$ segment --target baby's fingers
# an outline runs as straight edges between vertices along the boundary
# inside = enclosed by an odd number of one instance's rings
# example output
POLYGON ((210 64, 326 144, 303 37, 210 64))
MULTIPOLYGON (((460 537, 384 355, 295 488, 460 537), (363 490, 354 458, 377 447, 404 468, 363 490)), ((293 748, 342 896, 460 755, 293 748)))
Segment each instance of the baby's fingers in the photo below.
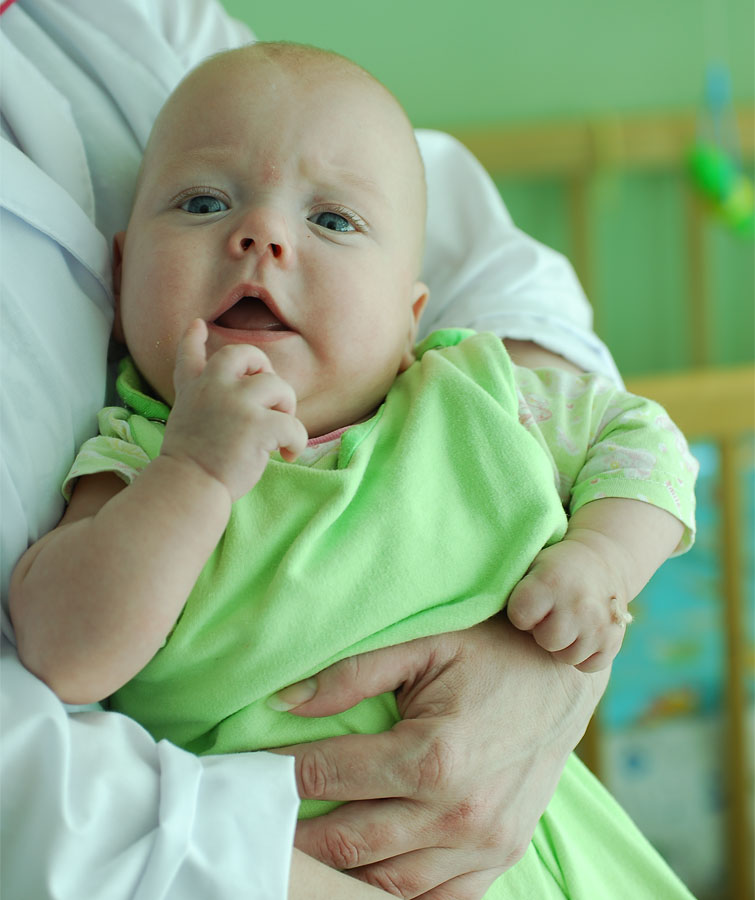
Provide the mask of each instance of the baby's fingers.
POLYGON ((538 645, 544 649, 554 654, 572 646, 579 639, 581 622, 571 611, 556 608, 543 620, 531 630, 533 636, 538 645))
POLYGON ((260 348, 249 344, 231 344, 223 347, 213 354, 208 363, 208 374, 212 373, 213 377, 219 377, 223 382, 228 383, 260 374, 273 374, 274 370, 268 357, 260 348))
POLYGON ((294 416, 296 411, 296 395, 292 387, 283 379, 269 371, 257 371, 256 373, 240 377, 231 385, 240 392, 251 413, 256 406, 285 413, 294 416))
POLYGON ((173 379, 176 393, 188 382, 202 374, 207 362, 206 345, 208 334, 206 322, 198 317, 187 328, 178 344, 173 379))
POLYGON ((588 673, 596 672, 605 668, 609 665, 620 649, 624 634, 624 630, 612 626, 603 633, 584 635, 579 638, 570 646, 562 650, 553 653, 554 658, 562 662, 573 666, 583 672, 588 673))
POLYGON ((262 407, 275 415, 269 416, 269 421, 274 424, 273 435, 275 446, 269 449, 278 449, 283 457, 289 461, 294 459, 305 449, 308 439, 308 435, 304 426, 296 416, 296 396, 292 387, 277 375, 264 371, 259 371, 255 374, 236 380, 236 388, 243 393, 245 405, 251 421, 256 421, 256 410, 262 407))
POLYGON ((288 427, 289 435, 282 437, 279 443, 279 451, 284 459, 290 462, 296 459, 303 451, 307 445, 308 437, 307 431, 299 419, 292 415, 288 415, 289 422, 288 427))
POLYGON ((509 597, 506 608, 509 620, 518 629, 522 631, 531 631, 540 623, 548 617, 555 604, 554 592, 536 576, 525 576, 514 589, 509 597))

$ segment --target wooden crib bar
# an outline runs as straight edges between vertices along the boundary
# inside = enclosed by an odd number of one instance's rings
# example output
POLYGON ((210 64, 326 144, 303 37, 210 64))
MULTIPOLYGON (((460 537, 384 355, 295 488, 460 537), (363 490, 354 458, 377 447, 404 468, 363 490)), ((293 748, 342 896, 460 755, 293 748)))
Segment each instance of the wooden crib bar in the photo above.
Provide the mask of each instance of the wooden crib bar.
MULTIPOLYGON (((494 177, 530 177, 559 179, 565 183, 572 245, 570 259, 594 308, 596 328, 599 334, 604 320, 599 293, 596 289, 591 234, 590 186, 595 176, 607 172, 658 172, 683 170, 687 154, 706 121, 696 112, 672 112, 629 116, 605 116, 599 119, 497 127, 448 129, 471 150, 494 177)), ((690 356, 693 366, 711 365, 710 339, 713 303, 708 291, 709 279, 705 228, 706 212, 696 193, 687 190, 687 257, 689 268, 689 307, 691 311, 691 339, 690 356)), ((738 132, 739 150, 744 160, 751 160, 755 154, 755 108, 742 106, 734 114, 734 126, 738 132)))
MULTIPOLYGON (((751 796, 745 719, 746 695, 745 605, 741 543, 743 524, 741 474, 743 465, 752 465, 752 458, 743 459, 742 437, 755 429, 755 367, 749 365, 722 369, 711 368, 710 335, 714 306, 709 291, 705 210, 694 193, 687 190, 686 256, 689 268, 690 356, 694 370, 677 374, 631 379, 628 389, 660 401, 691 440, 703 439, 717 444, 720 460, 722 628, 725 642, 726 672, 726 733, 724 737, 724 765, 727 781, 727 846, 730 900, 750 900, 753 896, 753 830, 747 802, 751 796)), ((667 113, 500 127, 448 129, 470 149, 494 177, 550 178, 565 182, 572 244, 571 260, 595 310, 596 328, 600 332, 601 308, 594 289, 591 238, 590 185, 594 177, 607 171, 681 172, 684 168, 686 155, 705 123, 698 112, 667 113)), ((737 108, 735 118, 743 160, 755 156, 755 108, 737 108)), ((593 723, 580 748, 580 755, 600 774, 600 728, 593 723)))

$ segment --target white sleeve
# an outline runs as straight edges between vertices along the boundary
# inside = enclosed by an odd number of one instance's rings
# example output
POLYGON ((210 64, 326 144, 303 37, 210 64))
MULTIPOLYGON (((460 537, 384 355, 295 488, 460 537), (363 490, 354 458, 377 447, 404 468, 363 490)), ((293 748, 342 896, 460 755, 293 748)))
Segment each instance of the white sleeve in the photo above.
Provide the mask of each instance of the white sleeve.
POLYGON ((188 71, 209 55, 227 48, 239 46, 255 39, 252 31, 243 23, 230 17, 217 0, 149 0, 137 0, 143 9, 144 14, 152 17, 165 38, 188 71))
MULTIPOLYGON (((271 754, 244 754, 198 758, 164 742, 157 744, 137 723, 114 713, 98 711, 70 715, 52 692, 22 667, 11 644, 3 638, 0 666, 2 865, 0 869, 0 897, 44 900, 285 900, 298 804, 292 759, 271 754)), ((105 358, 112 313, 108 244, 77 199, 76 187, 86 183, 84 145, 66 103, 59 102, 64 78, 49 80, 28 60, 15 97, 16 129, 12 135, 4 101, 0 125, 3 178, 0 199, 0 421, 0 592, 4 603, 11 569, 24 549, 57 522, 62 510, 60 482, 77 446, 94 431, 96 414, 104 400, 105 358), (67 130, 54 133, 55 153, 41 153, 50 166, 46 169, 19 149, 20 125, 32 130, 42 151, 51 147, 43 101, 58 110, 67 130)), ((111 61, 108 71, 96 70, 102 85, 119 87, 134 106, 121 109, 125 129, 134 123, 129 114, 147 116, 183 71, 167 40, 187 64, 240 38, 218 3, 194 0, 117 0, 104 4, 96 0, 27 0, 7 8, 0 38, 34 36, 44 28, 75 56, 81 52, 90 68, 111 61), (116 38, 129 43, 131 33, 142 37, 121 54, 116 38), (95 47, 79 43, 89 36, 95 47)), ((13 634, 4 615, 3 633, 13 634)))
POLYGON ((430 288, 430 298, 421 325, 421 336, 441 327, 466 327, 481 331, 491 331, 503 337, 532 341, 563 356, 585 370, 601 373, 621 385, 621 379, 609 351, 592 331, 592 310, 567 259, 516 228, 489 174, 461 143, 444 133, 419 130, 416 135, 426 166, 428 190, 428 216, 427 239, 422 278, 430 288))
POLYGON ((198 758, 166 742, 156 744, 136 722, 114 713, 88 712, 69 715, 53 693, 21 666, 10 643, 3 638, 1 655, 3 761, 1 791, 3 850, 0 891, 2 897, 70 900, 285 900, 298 801, 294 785, 293 758, 264 753, 198 758))

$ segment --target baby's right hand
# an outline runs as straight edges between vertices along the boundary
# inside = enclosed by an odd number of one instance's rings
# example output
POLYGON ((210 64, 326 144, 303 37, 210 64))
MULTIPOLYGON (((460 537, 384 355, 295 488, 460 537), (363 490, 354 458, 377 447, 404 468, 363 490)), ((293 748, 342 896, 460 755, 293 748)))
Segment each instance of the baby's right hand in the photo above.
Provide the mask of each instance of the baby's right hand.
POLYGON ((166 428, 161 455, 191 462, 224 485, 234 501, 252 489, 264 472, 271 452, 279 450, 285 459, 292 460, 305 448, 308 437, 305 428, 295 415, 297 398, 289 384, 275 374, 268 358, 259 348, 244 344, 226 345, 208 359, 206 354, 207 324, 198 318, 187 329, 179 344, 174 372, 175 400, 166 428))

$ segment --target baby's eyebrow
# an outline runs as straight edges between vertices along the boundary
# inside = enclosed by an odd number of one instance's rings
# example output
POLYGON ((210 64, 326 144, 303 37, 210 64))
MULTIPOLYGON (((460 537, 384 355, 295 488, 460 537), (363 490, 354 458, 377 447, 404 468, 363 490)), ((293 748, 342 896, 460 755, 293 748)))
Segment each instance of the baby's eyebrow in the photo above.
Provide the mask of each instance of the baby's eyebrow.
POLYGON ((344 183, 361 191, 365 191, 382 202, 387 202, 387 196, 380 184, 365 174, 346 168, 335 167, 330 169, 319 180, 323 187, 341 187, 344 183))

